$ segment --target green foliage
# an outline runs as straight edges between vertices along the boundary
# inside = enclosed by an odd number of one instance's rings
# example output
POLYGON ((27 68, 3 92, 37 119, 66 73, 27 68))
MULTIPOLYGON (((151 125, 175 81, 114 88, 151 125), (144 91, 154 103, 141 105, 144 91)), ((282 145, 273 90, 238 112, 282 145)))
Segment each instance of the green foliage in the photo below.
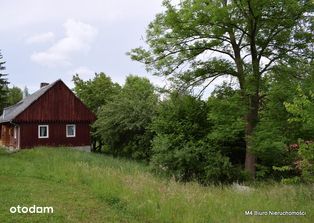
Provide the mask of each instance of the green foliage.
POLYGON ((301 182, 299 177, 295 176, 296 177, 285 178, 280 181, 284 184, 300 184, 300 182, 301 182))
POLYGON ((96 74, 95 80, 83 81, 77 75, 73 77, 76 93, 99 117, 94 126, 95 133, 105 144, 104 148, 112 154, 148 160, 152 157, 151 163, 154 169, 184 181, 196 180, 204 184, 215 182, 227 182, 240 179, 242 175, 240 169, 244 167, 253 177, 257 166, 257 178, 273 177, 277 179, 297 176, 298 172, 294 164, 299 153, 291 147, 299 138, 308 139, 314 134, 314 105, 312 108, 313 94, 308 90, 314 87, 305 82, 313 83, 313 44, 313 21, 311 17, 314 5, 312 1, 299 1, 295 0, 279 1, 254 0, 250 1, 226 1, 184 0, 177 4, 167 0, 163 2, 165 8, 148 27, 146 41, 148 46, 135 49, 129 53, 132 59, 145 63, 147 69, 156 75, 167 76, 173 82, 172 94, 160 104, 156 115, 158 101, 152 85, 147 80, 130 76, 121 90, 105 74, 96 74), (238 83, 236 87, 225 84, 217 88, 206 102, 183 93, 179 94, 174 89, 180 88, 180 92, 189 92, 191 87, 200 86, 206 88, 219 76, 230 76, 238 83), (306 88, 306 93, 298 98, 294 87, 297 83, 306 88))
POLYGON ((5 63, 6 62, 2 61, 3 57, 0 50, 0 113, 2 113, 3 108, 6 107, 7 100, 7 96, 8 92, 7 87, 9 83, 6 77, 8 75, 2 72, 6 71, 4 70, 6 69, 4 65, 5 63))
POLYGON ((203 139, 206 135, 210 127, 206 117, 207 108, 205 103, 190 96, 173 93, 168 100, 162 102, 159 107, 157 117, 153 120, 152 129, 156 134, 156 135, 153 141, 153 155, 151 163, 154 169, 164 172, 170 175, 174 175, 176 179, 183 180, 193 180, 195 175, 198 175, 202 165, 199 160, 202 151, 195 145, 196 141, 203 139))
POLYGON ((102 73, 95 73, 95 77, 86 81, 82 80, 79 76, 79 74, 73 75, 73 81, 75 86, 74 91, 81 100, 96 114, 100 108, 102 106, 106 104, 111 100, 113 96, 119 92, 120 87, 117 83, 113 83, 110 77, 105 74, 101 72, 102 73))
POLYGON ((166 0, 162 3, 166 9, 161 13, 157 14, 154 21, 148 26, 146 38, 147 47, 140 47, 132 50, 129 54, 132 59, 145 63, 147 70, 157 75, 169 77, 175 84, 186 88, 198 86, 205 87, 209 86, 213 80, 221 76, 232 76, 238 82, 241 92, 242 106, 246 106, 246 129, 245 134, 247 153, 247 169, 253 176, 255 172, 255 159, 251 153, 251 142, 255 128, 259 120, 259 115, 261 104, 260 98, 268 78, 272 75, 271 70, 281 64, 295 64, 303 62, 305 64, 313 59, 313 22, 312 17, 314 5, 312 0, 300 1, 296 0, 276 1, 259 0, 245 1, 227 1, 215 0, 211 1, 201 0, 183 0, 178 3, 174 3, 170 0, 166 0))
POLYGON ((152 129, 156 134, 153 143, 153 155, 151 163, 152 167, 159 172, 175 177, 175 179, 185 181, 195 180, 204 184, 223 182, 229 182, 232 178, 231 164, 228 158, 222 155, 217 148, 212 146, 212 142, 206 140, 207 136, 212 127, 211 123, 207 119, 208 106, 205 102, 192 96, 173 93, 167 101, 163 101, 159 107, 158 114, 152 125, 152 129))
POLYGON ((244 130, 245 126, 244 116, 246 112, 246 106, 242 104, 241 94, 239 90, 235 90, 230 86, 225 83, 220 86, 216 87, 212 94, 208 99, 207 103, 208 109, 208 121, 212 124, 212 128, 207 137, 211 144, 216 146, 221 151, 223 155, 230 157, 232 164, 241 164, 244 162, 245 144, 244 130))
POLYGON ((8 89, 7 102, 7 106, 10 106, 15 104, 21 100, 22 100, 23 96, 23 93, 21 89, 15 86, 12 86, 14 87, 8 89))
POLYGON ((306 64, 290 63, 292 64, 278 66, 271 76, 265 83, 265 87, 263 90, 264 95, 260 109, 260 121, 255 130, 253 141, 253 150, 257 157, 259 165, 257 165, 257 177, 260 179, 273 178, 289 182, 298 182, 297 178, 300 176, 300 172, 296 165, 296 163, 299 158, 298 151, 298 138, 311 140, 314 133, 309 121, 304 117, 310 117, 311 113, 310 92, 313 87, 313 64, 306 64))
MULTIPOLYGON (((148 25, 146 40, 149 48, 146 50, 142 47, 134 49, 129 53, 132 59, 139 61, 144 62, 149 70, 153 70, 158 75, 162 70, 162 75, 166 75, 177 74, 179 78, 187 75, 193 79, 198 78, 205 79, 212 76, 227 75, 238 76, 240 72, 233 63, 237 59, 243 60, 240 62, 247 63, 242 57, 237 58, 236 51, 244 56, 246 51, 254 50, 247 47, 249 43, 255 44, 254 48, 260 49, 258 56, 265 57, 276 60, 286 58, 293 43, 289 41, 293 38, 299 42, 295 47, 303 49, 305 52, 311 36, 310 30, 306 27, 302 26, 301 21, 311 22, 310 18, 306 18, 306 12, 312 10, 313 4, 309 1, 301 1, 291 0, 283 2, 256 1, 252 1, 240 3, 236 1, 222 2, 218 0, 213 1, 195 0, 184 0, 177 4, 167 0, 163 4, 165 8, 164 12, 156 15, 155 20, 148 25), (216 54, 224 54, 226 59, 224 59, 218 56, 208 57, 204 60, 202 56, 209 52, 216 52, 216 54), (188 66, 187 72, 176 73, 180 68, 188 66), (278 21, 278 15, 282 18, 278 21)), ((248 71, 245 75, 249 75, 254 66, 251 62, 246 64, 248 71)))
MULTIPOLYGON (((260 121, 257 126, 254 134, 253 143, 253 151, 257 157, 259 165, 257 167, 257 179, 274 178, 279 180, 286 179, 299 175, 298 174, 293 163, 297 157, 297 152, 292 145, 296 144, 299 137, 305 134, 301 129, 300 124, 288 122, 292 115, 286 111, 285 103, 292 101, 296 93, 295 86, 299 84, 307 82, 300 78, 296 78, 295 70, 290 67, 282 66, 276 69, 271 76, 265 83, 265 87, 263 90, 264 97, 260 99, 262 101, 260 109, 260 121), (290 167, 287 169, 284 167, 290 167)), ((306 73, 301 73, 300 70, 296 72, 301 76, 306 76, 306 73)))
POLYGON ((284 165, 287 160, 284 159, 288 152, 287 144, 287 140, 280 130, 278 129, 270 123, 263 123, 257 127, 254 140, 254 146, 253 150, 256 155, 260 161, 260 164, 266 166, 271 169, 272 165, 284 165))
POLYGON ((300 158, 299 168, 301 169, 301 178, 304 182, 313 183, 314 183, 314 143, 311 141, 300 141, 299 143, 300 145, 298 153, 300 158))
MULTIPOLYGON (((97 115, 101 107, 105 105, 112 100, 114 96, 120 92, 121 87, 117 83, 113 83, 110 77, 105 74, 101 72, 102 73, 95 73, 94 78, 86 81, 81 79, 77 73, 73 78, 74 85, 74 91, 79 98, 97 115)), ((100 135, 98 130, 97 130, 96 126, 93 126, 92 131, 92 140, 93 146, 92 150, 95 152, 99 152, 103 147, 103 143, 100 135)))
POLYGON ((204 153, 203 156, 205 159, 204 167, 203 173, 199 176, 200 182, 206 185, 206 184, 217 183, 217 184, 224 183, 230 183, 234 181, 242 180, 240 175, 241 175, 241 170, 239 169, 235 169, 231 163, 229 159, 229 157, 222 155, 221 152, 214 147, 209 144, 212 142, 207 142, 204 146, 204 143, 199 149, 204 153), (238 172, 236 174, 236 171, 240 171, 238 172))
POLYGON ((153 135, 149 129, 149 126, 156 112, 156 108, 158 100, 157 96, 154 92, 154 86, 150 83, 148 79, 135 76, 128 76, 125 84, 119 93, 113 96, 111 101, 102 107, 98 113, 98 119, 94 126, 103 141, 109 149, 109 152, 116 155, 131 157, 137 159, 149 159, 151 151, 151 140, 153 135))
MULTIPOLYGON (((311 89, 306 93, 302 90, 300 86, 297 89, 297 94, 294 98, 292 103, 285 103, 285 104, 287 111, 293 115, 289 120, 289 122, 294 123, 301 123, 303 130, 309 132, 314 133, 314 94, 311 89)), ((313 85, 314 87, 314 83, 313 81, 313 85)))
POLYGON ((192 96, 188 95, 181 95, 175 92, 170 95, 170 98, 162 102, 161 103, 158 110, 158 117, 155 119, 152 127, 155 132, 162 134, 173 135, 188 141, 192 140, 195 141, 202 139, 208 132, 210 128, 210 124, 207 120, 207 116, 208 108, 205 102, 192 96))
MULTIPOLYGON (((314 182, 314 146, 312 142, 313 138, 314 130, 314 95, 312 91, 314 85, 313 76, 313 70, 311 70, 311 75, 308 75, 303 83, 297 87, 295 97, 294 95, 293 100, 284 104, 287 111, 291 115, 288 120, 289 123, 299 126, 299 130, 302 134, 298 137, 304 140, 299 140, 298 146, 299 150, 298 151, 297 164, 296 169, 301 172, 301 179, 305 182, 314 182)), ((311 64, 312 69, 314 64, 311 64)))
POLYGON ((281 167, 288 166, 290 167, 295 159, 297 154, 296 151, 290 150, 288 143, 289 141, 283 129, 288 125, 282 125, 276 126, 276 120, 263 118, 259 125, 257 126, 253 142, 254 146, 253 149, 254 153, 257 157, 259 164, 257 167, 257 178, 262 179, 274 177, 275 178, 280 179, 283 177, 288 177, 291 175, 295 175, 295 171, 290 171, 294 168, 286 169, 280 169, 281 167))

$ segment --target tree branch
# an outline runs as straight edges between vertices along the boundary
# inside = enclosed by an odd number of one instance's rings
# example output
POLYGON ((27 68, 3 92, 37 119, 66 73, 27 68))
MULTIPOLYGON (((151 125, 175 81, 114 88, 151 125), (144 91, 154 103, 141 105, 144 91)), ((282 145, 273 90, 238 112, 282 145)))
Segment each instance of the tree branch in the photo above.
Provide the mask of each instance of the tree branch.
POLYGON ((213 77, 213 79, 208 82, 202 89, 199 93, 197 97, 200 97, 208 86, 214 82, 219 76, 220 78, 220 75, 213 77))

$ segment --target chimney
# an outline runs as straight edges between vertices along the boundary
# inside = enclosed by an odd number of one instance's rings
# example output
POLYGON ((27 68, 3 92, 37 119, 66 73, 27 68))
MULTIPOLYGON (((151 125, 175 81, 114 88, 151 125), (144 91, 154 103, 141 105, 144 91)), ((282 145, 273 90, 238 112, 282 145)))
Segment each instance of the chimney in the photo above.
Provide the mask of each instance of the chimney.
POLYGON ((48 83, 43 82, 41 83, 40 84, 40 88, 42 88, 50 84, 48 83))

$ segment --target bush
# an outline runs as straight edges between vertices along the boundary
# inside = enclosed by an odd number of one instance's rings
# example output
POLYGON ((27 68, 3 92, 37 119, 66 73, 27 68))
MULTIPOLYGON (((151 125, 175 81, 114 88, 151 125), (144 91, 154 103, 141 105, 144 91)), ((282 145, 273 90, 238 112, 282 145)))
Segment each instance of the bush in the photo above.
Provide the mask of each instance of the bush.
POLYGON ((105 145, 106 151, 116 156, 122 156, 142 160, 149 160, 151 155, 151 142, 153 135, 149 127, 155 114, 158 101, 158 98, 154 91, 155 91, 154 87, 148 79, 135 76, 128 76, 125 84, 119 93, 113 96, 112 100, 102 107, 98 113, 98 118, 94 125, 97 131, 105 145))
POLYGON ((208 140, 208 134, 212 129, 212 123, 207 119, 208 108, 207 104, 203 101, 188 95, 180 95, 173 93, 170 98, 161 104, 157 115, 152 124, 152 128, 156 135, 153 141, 153 153, 151 163, 152 167, 159 172, 172 176, 176 179, 182 181, 190 181, 195 180, 203 184, 230 182, 236 179, 236 172, 228 157, 222 154, 220 148, 215 144, 208 140))
POLYGON ((191 181, 195 180, 205 185, 215 183, 229 183, 237 179, 234 175, 233 167, 228 157, 224 156, 216 149, 210 146, 209 142, 198 141, 200 142, 187 142, 182 145, 182 147, 174 148, 171 143, 171 139, 166 137, 157 137, 154 141, 154 153, 151 164, 152 164, 154 169, 169 176, 171 176, 180 181, 191 181))
POLYGON ((207 102, 208 108, 208 119, 212 126, 212 128, 207 137, 211 144, 215 146, 223 155, 229 157, 232 164, 236 165, 240 165, 244 163, 245 157, 245 123, 244 119, 245 111, 245 107, 241 101, 241 96, 239 91, 231 88, 232 87, 225 83, 220 86, 216 88, 211 97, 209 97, 207 102))
POLYGON ((296 94, 295 85, 298 84, 298 80, 290 77, 284 73, 278 73, 278 70, 273 79, 268 80, 267 85, 267 89, 265 89, 265 94, 262 100, 260 111, 260 119, 255 130, 254 136, 252 137, 253 151, 256 155, 258 164, 256 170, 256 175, 257 179, 273 178, 279 180, 292 178, 298 176, 298 171, 296 171, 294 163, 298 156, 297 151, 290 146, 297 143, 297 139, 304 135, 300 123, 288 122, 292 115, 287 111, 285 104, 288 102, 292 102, 296 94))
POLYGON ((299 145, 300 145, 298 153, 300 158, 299 165, 299 167, 301 171, 301 179, 305 182, 314 183, 314 143, 310 141, 300 141, 299 145))
POLYGON ((283 178, 288 178, 297 175, 293 167, 293 163, 295 160, 297 155, 297 151, 293 150, 287 145, 288 141, 283 132, 280 128, 275 126, 276 123, 272 122, 267 122, 263 120, 257 127, 255 133, 253 140, 253 151, 257 158, 258 158, 258 162, 256 176, 257 179, 274 178, 280 180, 283 178))
POLYGON ((294 160, 288 165, 277 167, 279 166, 273 166, 273 170, 274 170, 280 173, 282 178, 281 180, 283 183, 294 184, 302 182, 307 183, 313 183, 314 181, 314 142, 310 141, 299 140, 299 144, 294 144, 290 146, 294 151, 295 153, 294 160))
POLYGON ((198 173, 200 168, 199 157, 199 151, 194 145, 196 142, 205 138, 210 126, 207 120, 207 107, 205 102, 188 95, 180 95, 176 93, 171 94, 169 99, 161 103, 158 110, 157 116, 154 120, 151 128, 156 135, 153 141, 153 155, 151 163, 154 169, 163 171, 173 176, 179 180, 193 180, 198 173))

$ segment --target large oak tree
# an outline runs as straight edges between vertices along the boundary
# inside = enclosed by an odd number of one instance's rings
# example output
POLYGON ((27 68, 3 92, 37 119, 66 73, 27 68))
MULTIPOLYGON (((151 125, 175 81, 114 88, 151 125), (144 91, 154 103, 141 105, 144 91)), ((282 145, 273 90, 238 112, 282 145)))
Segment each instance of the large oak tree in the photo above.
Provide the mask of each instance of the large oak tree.
POLYGON ((134 49, 129 53, 132 59, 145 63, 148 71, 152 72, 157 75, 166 76, 170 78, 179 85, 187 87, 201 86, 205 88, 216 78, 222 76, 231 76, 236 79, 242 95, 243 105, 247 107, 247 112, 245 116, 246 125, 245 129, 246 135, 246 150, 245 169, 254 176, 256 159, 251 150, 251 139, 259 119, 259 112, 263 90, 263 84, 266 78, 272 74, 271 70, 278 64, 290 66, 297 66, 303 62, 309 63, 313 62, 313 0, 279 0, 275 1, 271 0, 181 0, 179 4, 175 4, 168 0, 163 1, 165 11, 157 15, 155 20, 151 22, 147 30, 146 40, 147 46, 134 49))

